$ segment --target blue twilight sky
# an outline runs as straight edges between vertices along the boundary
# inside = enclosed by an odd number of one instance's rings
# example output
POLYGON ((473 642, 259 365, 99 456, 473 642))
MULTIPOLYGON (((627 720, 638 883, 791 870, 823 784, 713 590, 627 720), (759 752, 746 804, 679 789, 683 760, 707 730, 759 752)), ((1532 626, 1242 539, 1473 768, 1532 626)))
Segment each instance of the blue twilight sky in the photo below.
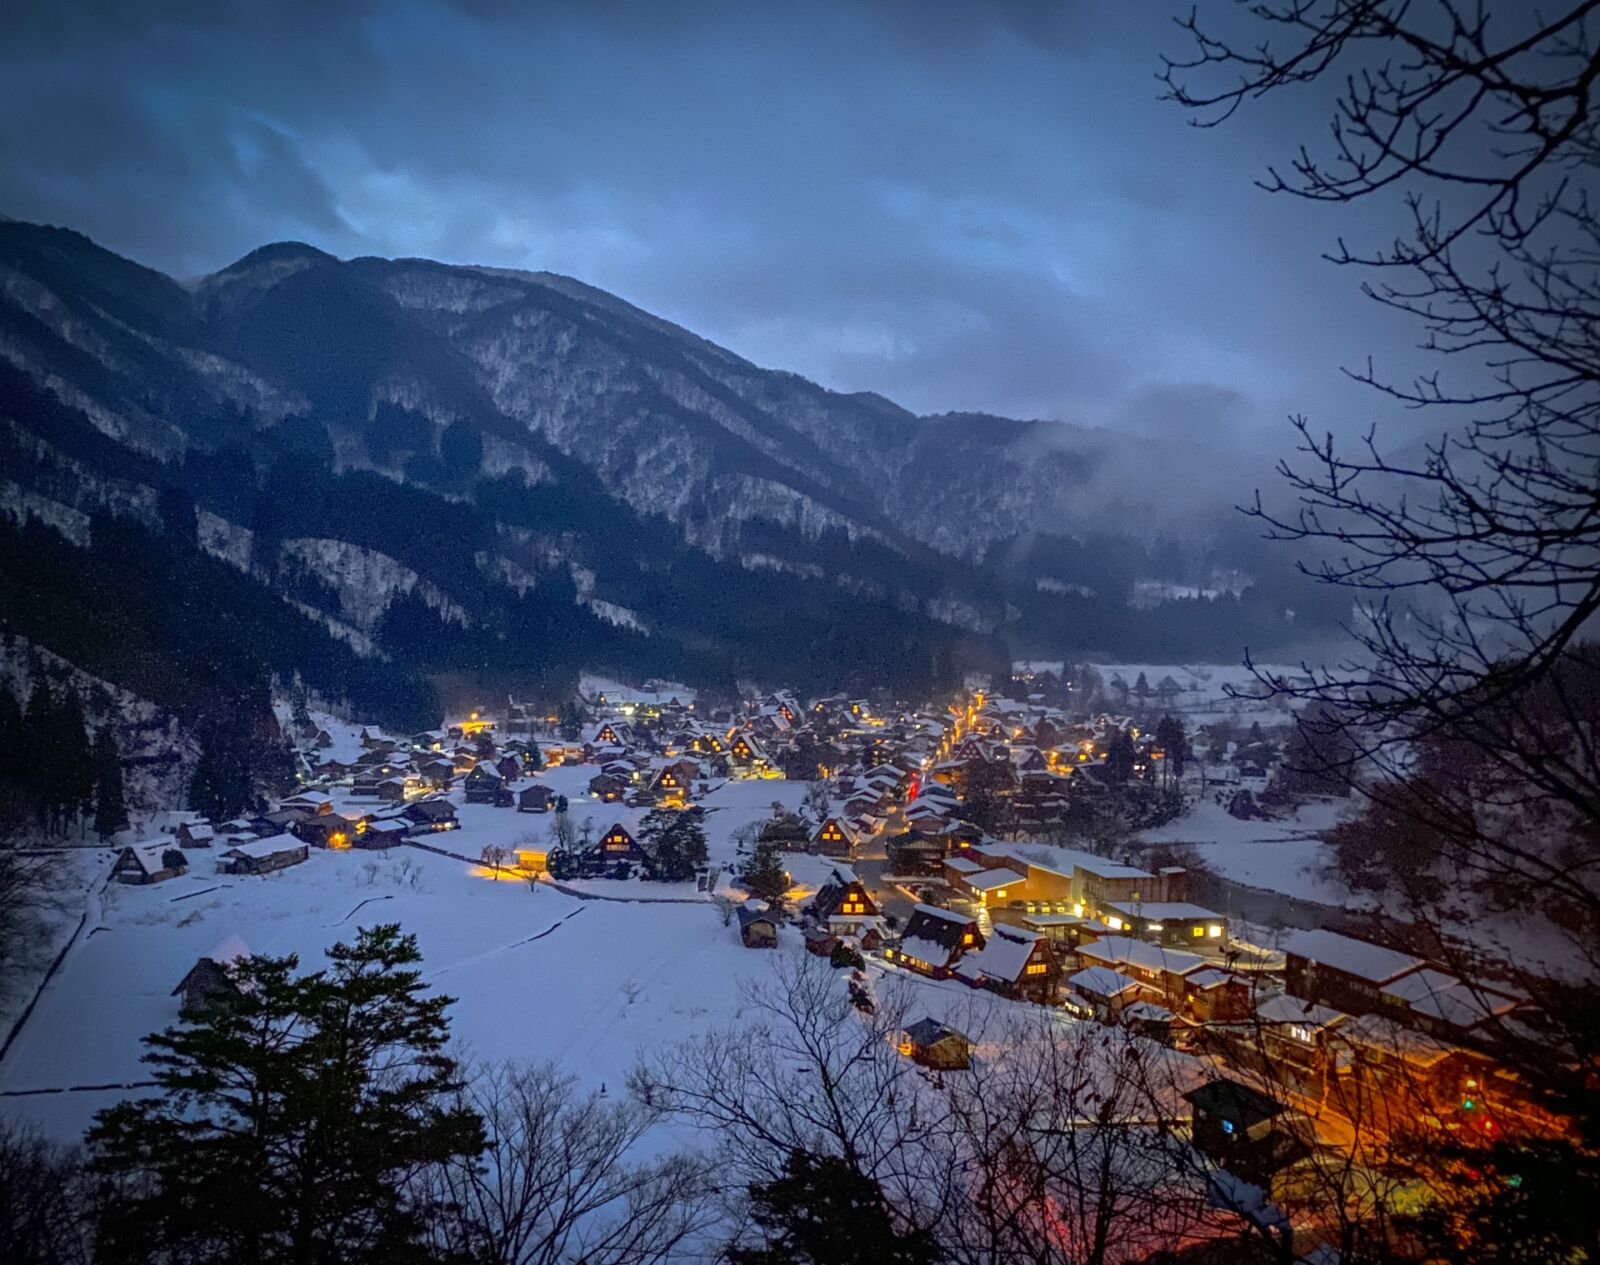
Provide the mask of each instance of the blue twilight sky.
POLYGON ((1319 259, 1338 234, 1372 242, 1398 221, 1399 201, 1339 212, 1261 193, 1252 179, 1326 132, 1325 102, 1282 100, 1204 132, 1159 98, 1159 53, 1183 51, 1168 0, 1057 3, 853 0, 545 4, 180 0, 0 2, 9 36, 0 45, 0 213, 79 228, 109 247, 182 277, 214 270, 266 241, 299 238, 341 255, 405 255, 563 272, 621 295, 758 361, 846 390, 874 389, 918 411, 978 410, 1193 437, 1223 450, 1287 446, 1290 411, 1342 432, 1363 429, 1383 407, 1338 371, 1370 355, 1401 373, 1413 370, 1415 333, 1359 296, 1356 276, 1319 259))

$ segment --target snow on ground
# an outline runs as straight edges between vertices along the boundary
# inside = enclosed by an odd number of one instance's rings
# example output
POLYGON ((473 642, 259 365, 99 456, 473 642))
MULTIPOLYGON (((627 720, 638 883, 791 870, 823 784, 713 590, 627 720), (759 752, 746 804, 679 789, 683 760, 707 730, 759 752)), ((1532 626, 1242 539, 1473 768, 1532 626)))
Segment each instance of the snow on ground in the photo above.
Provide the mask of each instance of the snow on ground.
POLYGON ((188 876, 148 887, 108 887, 101 919, 72 950, 0 1067, 0 1110, 34 1119, 60 1139, 75 1138, 96 1111, 127 1092, 27 1093, 81 1086, 123 1085, 148 1079, 139 1061, 142 1036, 177 1021, 178 1001, 171 992, 197 959, 229 937, 240 936, 254 953, 299 953, 304 970, 319 966, 325 948, 365 926, 394 920, 418 936, 429 983, 459 999, 452 1011, 454 1036, 472 1054, 487 1059, 556 1060, 590 1086, 619 1090, 642 1045, 682 1040, 708 1024, 735 1021, 741 1011, 740 980, 767 966, 767 955, 745 951, 711 906, 581 901, 543 885, 486 877, 477 867, 407 847, 385 854, 313 851, 308 862, 265 878, 215 875, 214 861, 201 852, 188 876))
POLYGON ((809 788, 808 783, 782 780, 751 779, 725 782, 700 801, 706 812, 705 823, 709 859, 713 867, 719 864, 737 868, 739 861, 735 836, 742 827, 752 824, 759 825, 774 818, 773 804, 780 805, 784 811, 794 812, 799 809, 809 788))
POLYGON ((695 701, 697 691, 680 683, 659 681, 650 681, 644 686, 632 686, 610 678, 585 673, 580 676, 578 691, 584 698, 593 698, 603 693, 609 705, 616 707, 629 703, 647 706, 662 706, 675 699, 686 707, 695 701))
POLYGON ((1348 905, 1353 897, 1342 884, 1323 875, 1327 847, 1319 835, 1356 807, 1356 800, 1318 799, 1307 802, 1291 818, 1269 821, 1235 819, 1213 796, 1201 797, 1188 812, 1169 824, 1143 832, 1141 838, 1149 842, 1193 843, 1211 868, 1226 879, 1302 899, 1333 905, 1348 905))
MULTIPOLYGON (((1197 726, 1224 721, 1249 723, 1258 720, 1265 727, 1289 723, 1290 711, 1288 700, 1282 698, 1260 699, 1230 697, 1230 690, 1247 696, 1262 691, 1252 671, 1239 663, 1213 664, 1094 663, 1093 667, 1106 688, 1119 676, 1131 689, 1143 673, 1152 693, 1142 704, 1131 696, 1128 704, 1170 711, 1182 717, 1191 730, 1197 726), (1169 676, 1181 687, 1181 692, 1165 703, 1153 694, 1160 681, 1169 676)), ((1067 665, 1062 661, 1015 661, 1012 670, 1062 673, 1067 665)), ((1264 673, 1296 679, 1304 677, 1303 669, 1295 665, 1257 665, 1264 673)))
POLYGON ((48 968, 78 928, 91 893, 106 876, 116 855, 115 849, 87 847, 59 849, 37 859, 45 869, 44 898, 37 910, 40 934, 30 938, 29 951, 0 998, 0 1043, 11 1032, 12 1026, 32 999, 48 968))

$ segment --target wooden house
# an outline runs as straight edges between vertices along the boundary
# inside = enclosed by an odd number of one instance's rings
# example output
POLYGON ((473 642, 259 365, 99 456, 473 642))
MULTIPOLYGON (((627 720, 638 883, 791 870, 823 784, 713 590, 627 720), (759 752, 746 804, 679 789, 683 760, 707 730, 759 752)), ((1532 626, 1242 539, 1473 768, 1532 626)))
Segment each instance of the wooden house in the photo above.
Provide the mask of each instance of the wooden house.
POLYGON ((112 869, 112 876, 124 884, 144 885, 163 881, 183 875, 187 870, 187 857, 177 846, 163 840, 122 847, 112 869))
POLYGON ((954 971, 955 975, 974 987, 982 987, 1014 1000, 1025 1000, 1040 1004, 1052 1002, 1058 971, 1047 940, 1042 936, 999 923, 981 947, 964 954, 954 971))
POLYGON ((366 830, 357 835, 354 842, 355 847, 367 850, 381 850, 402 843, 412 828, 412 824, 401 818, 377 819, 369 823, 366 830))
POLYGON ((401 809, 401 816, 411 824, 413 834, 446 831, 456 829, 459 825, 454 805, 444 798, 429 798, 412 802, 401 809))
POLYGON ((175 838, 180 846, 198 848, 209 848, 215 840, 216 832, 208 822, 186 822, 179 825, 175 832, 175 838))
POLYGON ((741 733, 732 738, 728 747, 728 754, 734 763, 747 769, 754 770, 764 768, 770 763, 764 750, 754 737, 741 733))
POLYGON ((1336 1008, 1352 1015, 1383 1011, 1383 992, 1401 979, 1428 966, 1424 959, 1324 929, 1294 931, 1285 939, 1285 975, 1288 992, 1298 998, 1336 1008))
POLYGON ((288 810, 301 810, 313 814, 324 814, 332 812, 332 799, 327 793, 319 791, 304 791, 281 801, 280 808, 288 810))
POLYGON ((971 1042, 961 1033, 929 1017, 909 1025, 902 1032, 899 1047, 901 1053, 921 1065, 937 1070, 963 1070, 970 1066, 971 1042))
POLYGON ((778 922, 770 911, 747 904, 740 907, 737 912, 741 941, 746 948, 777 948, 778 922))
POLYGON ((626 778, 611 773, 602 773, 589 780, 588 787, 589 794, 602 802, 611 803, 622 799, 629 789, 630 783, 626 778))
POLYGON ((1331 1069, 1336 1059, 1334 1033, 1349 1018, 1346 1014, 1333 1008, 1284 994, 1264 999, 1257 1007, 1255 1016, 1261 1051, 1276 1069, 1279 1076, 1301 1088, 1308 1088, 1331 1069))
POLYGON ((670 807, 682 807, 687 803, 692 789, 695 767, 691 761, 680 761, 666 766, 659 771, 650 785, 649 790, 657 802, 670 807))
POLYGON ((454 775, 454 766, 452 761, 440 758, 434 758, 422 762, 417 768, 417 775, 422 784, 438 790, 445 790, 451 785, 454 775))
POLYGON ((179 1013, 188 1018, 197 1017, 219 1007, 228 1005, 242 995, 239 986, 230 970, 234 964, 249 956, 249 952, 243 940, 235 936, 227 939, 200 958, 173 990, 172 995, 181 997, 179 1013))
POLYGON ((1152 995, 1144 984, 1109 967, 1097 965, 1083 968, 1066 978, 1068 991, 1067 1006, 1082 1017, 1092 1017, 1106 1023, 1118 1022, 1123 1009, 1152 995))
POLYGON ((1149 999, 1158 1001, 1172 1009, 1182 1009, 1188 997, 1187 978, 1197 972, 1214 968, 1214 962, 1191 953, 1167 948, 1123 935, 1115 935, 1079 943, 1074 951, 1080 966, 1107 966, 1146 985, 1151 995, 1149 999))
POLYGON ((839 866, 834 868, 819 889, 808 907, 813 918, 835 935, 856 935, 868 930, 878 931, 880 925, 880 912, 860 879, 847 867, 839 866))
POLYGON ((497 804, 504 798, 508 798, 505 788, 505 780, 491 764, 485 762, 475 765, 462 781, 466 802, 470 804, 497 804))
POLYGON ((363 822, 351 819, 339 814, 330 813, 304 819, 292 826, 290 833, 309 845, 336 850, 351 848, 365 828, 363 822))
POLYGON ((810 841, 811 850, 824 855, 849 858, 853 855, 858 843, 856 832, 849 824, 837 817, 831 816, 822 821, 812 835, 810 841))
POLYGON ((1293 1137, 1278 1128, 1289 1110, 1287 1105, 1242 1083, 1224 1078, 1206 1083, 1183 1095, 1191 1105, 1193 1142, 1199 1152, 1237 1178, 1266 1188, 1274 1174, 1303 1157, 1304 1149, 1293 1137))
POLYGON ((304 862, 308 856, 308 844, 286 833, 235 845, 222 853, 227 872, 240 875, 258 875, 268 873, 304 862))
POLYGON ((549 786, 536 783, 520 790, 516 797, 516 807, 518 812, 542 813, 550 811, 554 801, 554 794, 549 786))
POLYGON ((915 972, 937 978, 947 978, 964 953, 982 947, 985 939, 974 918, 926 904, 918 904, 914 908, 898 944, 883 953, 886 959, 915 972))
POLYGON ((617 862, 643 862, 646 858, 643 850, 628 830, 619 822, 608 829, 590 847, 591 858, 605 864, 617 862))
POLYGON ((1168 947, 1196 949, 1219 949, 1226 945, 1227 921, 1225 916, 1190 902, 1153 900, 1141 902, 1107 902, 1100 908, 1101 915, 1114 930, 1127 930, 1130 934, 1168 947))
POLYGON ((1201 1023, 1231 1022, 1247 1018, 1251 1010, 1252 986, 1246 978, 1232 971, 1219 968, 1207 968, 1185 976, 1187 1015, 1195 1021, 1201 1023))
POLYGON ((633 736, 630 727, 621 723, 606 721, 599 724, 592 732, 586 741, 587 746, 596 750, 609 747, 626 748, 633 745, 633 736))

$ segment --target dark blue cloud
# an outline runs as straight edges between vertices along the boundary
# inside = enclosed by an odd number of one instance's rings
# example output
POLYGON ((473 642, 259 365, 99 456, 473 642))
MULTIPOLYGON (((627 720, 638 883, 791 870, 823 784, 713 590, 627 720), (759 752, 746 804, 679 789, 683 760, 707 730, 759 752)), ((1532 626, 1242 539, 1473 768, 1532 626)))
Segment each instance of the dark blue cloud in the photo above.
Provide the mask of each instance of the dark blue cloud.
POLYGON ((1369 211, 1353 222, 1263 195, 1250 184, 1266 163, 1323 126, 1314 105, 1200 133, 1157 97, 1157 55, 1177 40, 1162 5, 862 0, 775 5, 720 2, 583 4, 166 2, 88 4, 31 5, 0 52, 0 211, 79 227, 114 248, 183 276, 211 270, 269 240, 299 237, 338 254, 404 254, 570 273, 674 319, 753 358, 847 390, 875 389, 919 411, 979 410, 1172 433, 1191 427, 1222 443, 1281 429, 1284 413, 1302 410, 1337 428, 1364 428, 1377 405, 1336 371, 1374 351, 1405 361, 1406 332, 1358 297, 1354 279, 1317 259, 1336 233, 1378 229, 1369 211))

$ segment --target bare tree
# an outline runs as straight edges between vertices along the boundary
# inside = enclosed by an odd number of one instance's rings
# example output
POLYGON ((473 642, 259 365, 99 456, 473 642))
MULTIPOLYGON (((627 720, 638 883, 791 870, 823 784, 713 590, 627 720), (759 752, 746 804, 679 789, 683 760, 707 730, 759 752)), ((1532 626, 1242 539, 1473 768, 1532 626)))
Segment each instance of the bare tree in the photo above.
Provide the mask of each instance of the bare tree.
POLYGON ((712 1218, 714 1185, 710 1165, 700 1157, 679 1153, 647 1161, 635 1156, 660 1114, 639 1102, 579 1093, 575 1081, 552 1065, 520 1066, 501 1064, 478 1069, 466 1091, 463 1105, 483 1116, 491 1146, 481 1161, 465 1161, 440 1172, 431 1195, 447 1212, 440 1220, 436 1245, 442 1255, 501 1265, 560 1265, 572 1261, 603 1265, 645 1265, 675 1259, 684 1246, 707 1229, 712 1218))
POLYGON ((786 1159, 795 1151, 838 1158, 878 1184, 909 1225, 926 1224, 934 1215, 953 1177, 947 1165, 938 1164, 935 1142, 947 1125, 942 1096, 932 1093, 919 1068, 896 1051, 905 1007, 891 989, 880 989, 873 1015, 865 1015, 852 1004, 843 979, 822 959, 809 955, 777 954, 769 976, 746 984, 747 1021, 645 1059, 631 1079, 631 1088, 643 1101, 714 1131, 724 1160, 743 1183, 774 1181, 783 1174, 786 1159))
POLYGON ((53 1145, 32 1129, 0 1117, 0 1239, 6 1260, 14 1265, 87 1265, 93 1259, 90 1193, 76 1153, 53 1145))
POLYGON ((499 878, 501 869, 506 865, 511 858, 512 854, 510 849, 502 845, 494 844, 488 844, 481 850, 480 859, 485 867, 493 870, 495 879, 499 878))
MULTIPOLYGON (((1503 1060, 1553 1108, 1570 1116, 1573 1138, 1595 1133, 1592 1069, 1600 1059, 1596 1014, 1600 957, 1600 655, 1593 642, 1600 587, 1600 218, 1594 195, 1600 144, 1596 0, 1499 6, 1448 0, 1260 0, 1243 11, 1260 38, 1226 36, 1188 18, 1189 54, 1165 62, 1169 96, 1211 127, 1249 103, 1318 85, 1333 92, 1333 120, 1325 152, 1302 148, 1287 169, 1269 170, 1266 188, 1324 204, 1403 195, 1407 220, 1394 239, 1364 250, 1340 243, 1331 258, 1367 274, 1366 294, 1416 323, 1441 368, 1413 382, 1392 382, 1369 364, 1352 374, 1387 397, 1440 419, 1439 435, 1415 458, 1386 455, 1373 432, 1351 451, 1297 418, 1302 461, 1281 466, 1298 511, 1251 510, 1273 538, 1302 543, 1308 574, 1352 593, 1352 653, 1335 666, 1308 666, 1302 679, 1258 673, 1268 692, 1312 705, 1301 719, 1352 741, 1376 825, 1394 839, 1439 849, 1439 866, 1409 858, 1391 871, 1415 934, 1437 955, 1459 953, 1459 925, 1438 903, 1437 873, 1448 873, 1474 913, 1498 906, 1567 933, 1577 986, 1516 969, 1514 983, 1536 1002, 1512 1025, 1482 1024, 1464 1039, 1503 1060)), ((1479 1229, 1516 1223, 1536 1193, 1528 1182, 1482 1198, 1479 1229)), ((1592 1206, 1600 1177, 1585 1148, 1568 1146, 1566 1171, 1579 1177, 1575 1202, 1592 1206)))

